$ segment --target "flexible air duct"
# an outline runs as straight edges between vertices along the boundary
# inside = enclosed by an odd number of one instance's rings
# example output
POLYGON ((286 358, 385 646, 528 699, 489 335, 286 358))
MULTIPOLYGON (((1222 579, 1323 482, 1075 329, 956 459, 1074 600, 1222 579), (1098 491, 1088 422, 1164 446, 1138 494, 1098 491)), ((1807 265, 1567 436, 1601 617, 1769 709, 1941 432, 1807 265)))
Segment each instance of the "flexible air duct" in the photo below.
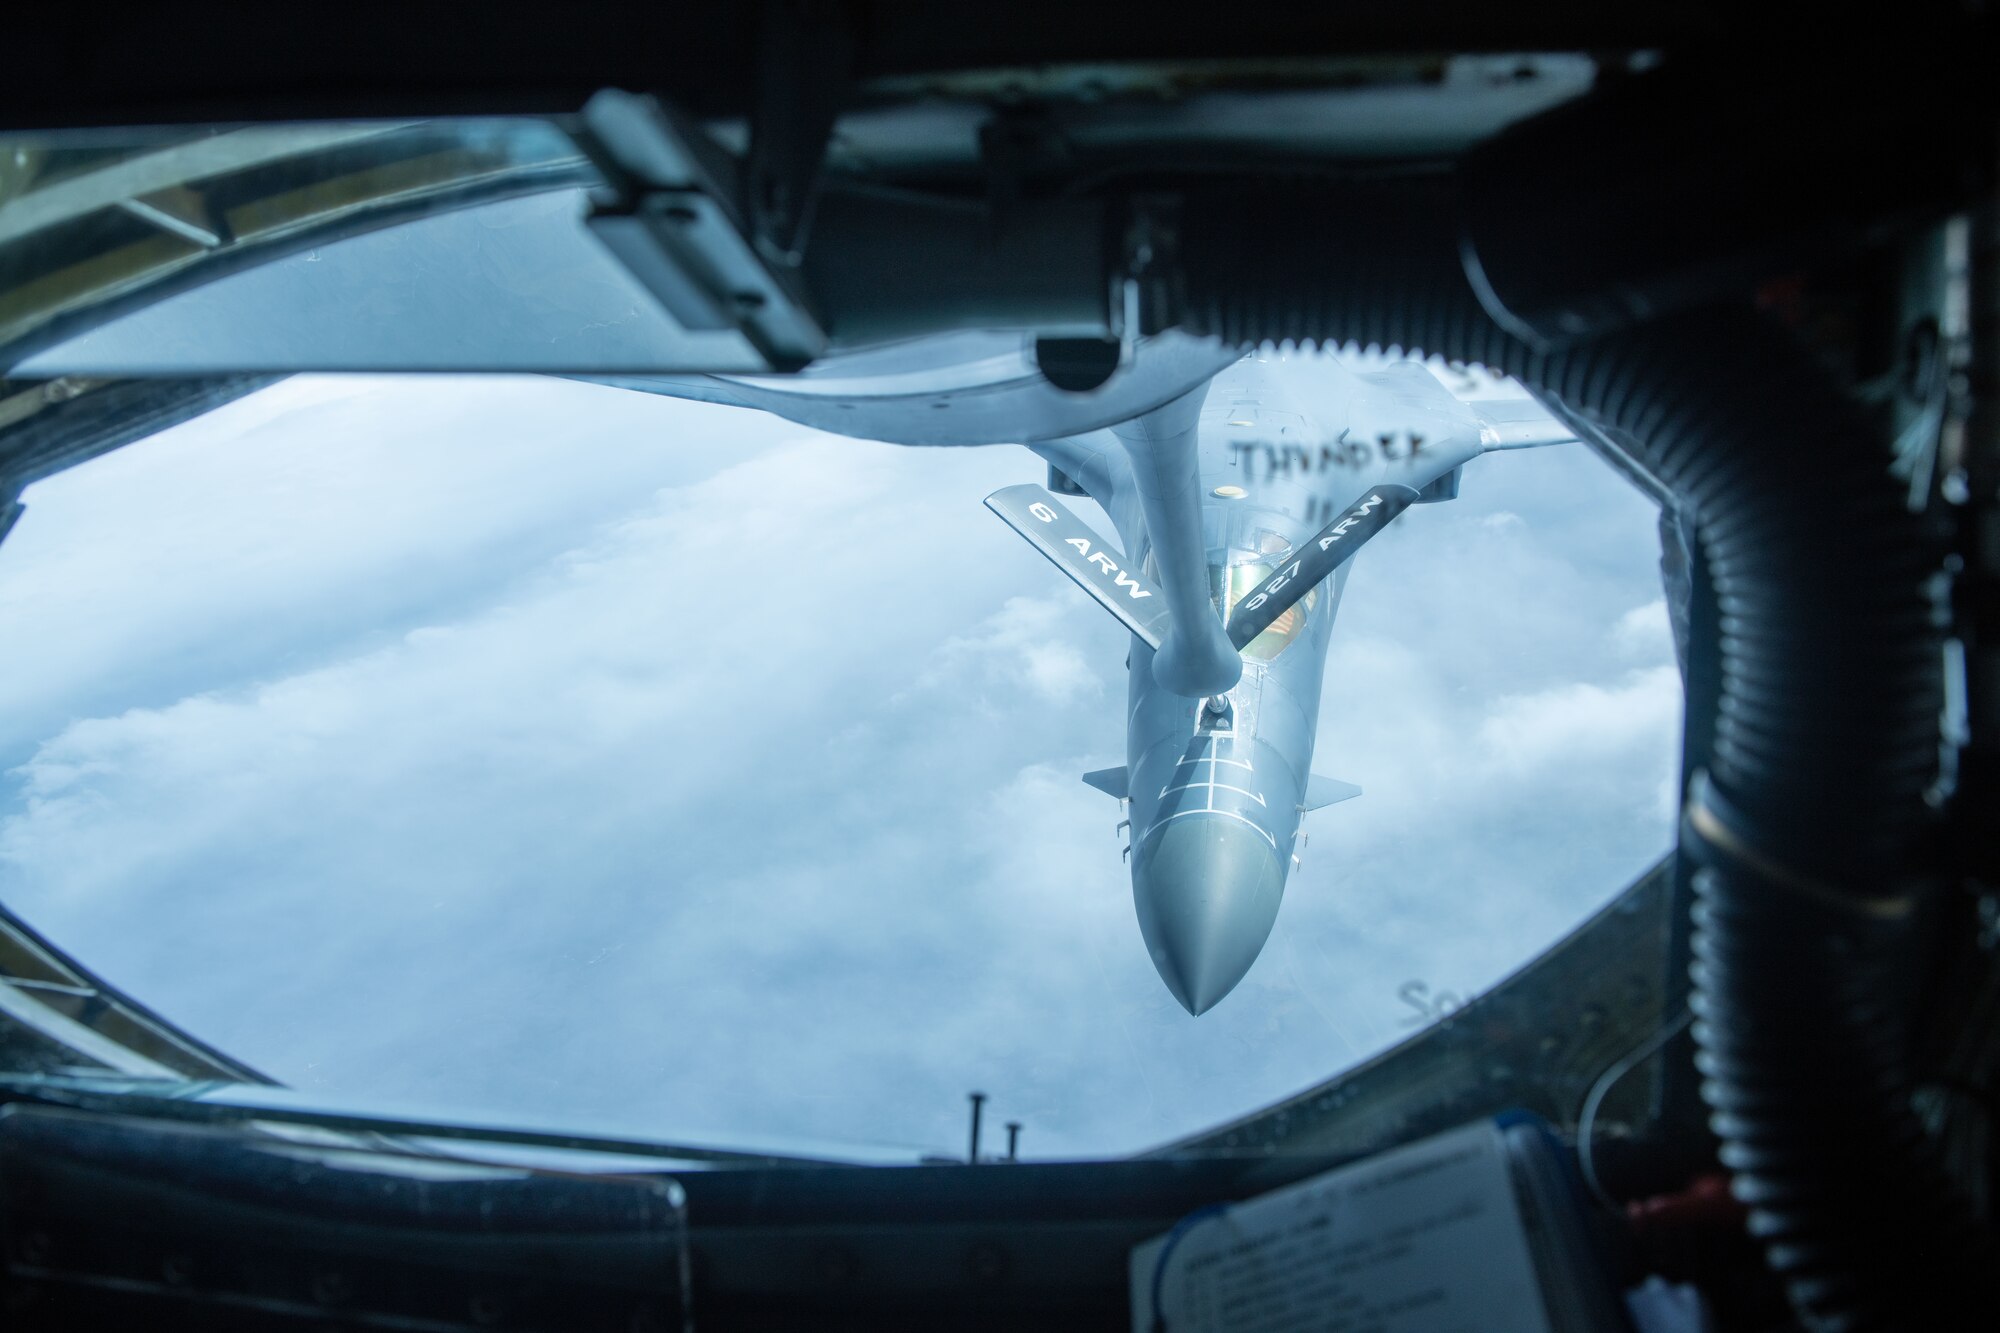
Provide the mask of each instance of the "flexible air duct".
POLYGON ((1254 187, 1190 201, 1178 223, 1183 327, 1239 342, 1368 343, 1484 364, 1519 377, 1555 409, 1625 451, 1693 517, 1720 606, 1720 639, 1690 649, 1719 657, 1720 692, 1710 771, 1693 786, 1683 843, 1706 863, 1697 880, 1693 981, 1700 1070, 1723 1156, 1771 1263, 1808 1326, 1819 1330, 1991 1327, 2000 1252, 1942 1169, 1910 1106, 1909 1045, 1892 973, 1903 958, 1922 892, 1910 873, 1935 815, 1924 796, 1938 769, 1941 680, 1936 541, 1888 473, 1885 446, 1789 332, 1748 307, 1699 309, 1552 351, 1538 351, 1498 327, 1476 301, 1460 263, 1449 197, 1375 199, 1346 187, 1254 187))

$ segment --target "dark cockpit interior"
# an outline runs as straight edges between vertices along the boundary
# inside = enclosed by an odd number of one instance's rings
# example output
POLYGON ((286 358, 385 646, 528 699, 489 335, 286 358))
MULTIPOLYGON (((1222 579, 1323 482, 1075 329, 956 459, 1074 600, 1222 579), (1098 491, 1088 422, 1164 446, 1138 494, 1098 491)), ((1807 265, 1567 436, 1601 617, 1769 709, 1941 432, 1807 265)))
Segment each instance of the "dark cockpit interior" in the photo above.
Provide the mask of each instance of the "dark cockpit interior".
MULTIPOLYGON (((1669 854, 1498 985, 1450 1006, 1405 996, 1428 1020, 1408 1037, 1291 1095, 1130 1157, 1032 1160, 970 1099, 966 1151, 919 1161, 658 1134, 603 1135, 339 1105, 283 1085, 116 985, 27 914, 0 906, 0 1304, 9 1327, 619 1329, 1625 1330, 1634 1333, 1988 1329, 2000 1321, 2000 1101, 2000 91, 1988 5, 1932 2, 1811 13, 1720 5, 1384 3, 1257 7, 929 6, 882 0, 612 5, 296 5, 202 15, 80 1, 14 26, 0 97, 0 541, 37 502, 28 488, 302 374, 529 373, 755 409, 830 431, 848 406, 923 416, 908 444, 1084 435, 1159 406, 1171 358, 1316 348, 1402 353, 1510 379, 1653 504, 1684 705, 1669 854)), ((1294 536, 1264 530, 1210 571, 1225 614, 1295 553, 1294 536)), ((1247 658, 1276 666, 1339 592, 1329 580, 1249 642, 1247 658)), ((767 551, 704 582, 767 578, 802 553, 767 551)), ((40 650, 7 630, 0 600, 0 676, 40 650)))

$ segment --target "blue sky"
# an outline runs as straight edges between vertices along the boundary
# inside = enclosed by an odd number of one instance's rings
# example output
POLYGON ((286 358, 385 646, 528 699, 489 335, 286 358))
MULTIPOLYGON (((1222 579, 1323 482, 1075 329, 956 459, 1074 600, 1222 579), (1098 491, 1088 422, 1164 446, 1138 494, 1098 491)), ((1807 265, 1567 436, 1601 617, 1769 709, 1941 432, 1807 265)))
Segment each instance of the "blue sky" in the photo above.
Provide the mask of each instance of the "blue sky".
POLYGON ((118 984, 204 1037, 306 1092, 673 1138, 791 1135, 958 1150, 969 1088, 988 1091, 990 1119, 1025 1121, 1024 1149, 1049 1157, 1128 1152, 1192 1131, 1306 1086, 1413 1031, 1405 983, 1469 995, 1503 977, 1628 883, 1668 846, 1679 707, 1650 506, 1577 445, 1479 459, 1456 502, 1412 510, 1357 558, 1331 651, 1316 770, 1364 785, 1364 797, 1317 813, 1270 945, 1238 991, 1200 1020, 1185 1015, 1156 978, 1137 934, 1112 803, 1077 780, 1122 755, 1123 632, 979 506, 987 492, 1043 473, 1024 449, 915 450, 837 439, 756 415, 552 379, 300 377, 39 485, 0 557, 0 641, 34 646, 0 672, 0 898, 118 984))

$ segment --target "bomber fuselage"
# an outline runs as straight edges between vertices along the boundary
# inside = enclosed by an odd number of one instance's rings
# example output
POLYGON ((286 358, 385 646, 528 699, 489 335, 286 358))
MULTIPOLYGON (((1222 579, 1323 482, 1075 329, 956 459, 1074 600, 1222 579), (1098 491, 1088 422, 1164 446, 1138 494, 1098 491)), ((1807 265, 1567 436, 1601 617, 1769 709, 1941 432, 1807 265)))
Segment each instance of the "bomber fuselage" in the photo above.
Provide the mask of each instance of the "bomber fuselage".
MULTIPOLYGON (((1193 699, 1165 688, 1155 676, 1152 648, 1135 636, 1128 664, 1127 790, 1130 798, 1132 883, 1139 922, 1151 958, 1173 995, 1194 1015, 1209 1009, 1245 977, 1272 931, 1308 805, 1316 730, 1331 631, 1349 570, 1343 566, 1242 648, 1243 675, 1225 695, 1193 699)), ((1325 385, 1307 400, 1286 389, 1264 359, 1247 358, 1216 377, 1201 408, 1198 451, 1202 499, 1200 521, 1213 605, 1224 621, 1237 603, 1374 484, 1385 479, 1424 483, 1479 451, 1478 422, 1427 371, 1407 364, 1380 375, 1359 375, 1322 361, 1325 385)), ((1134 561, 1147 565, 1153 549, 1136 506, 1116 494, 1107 505, 1134 561)))

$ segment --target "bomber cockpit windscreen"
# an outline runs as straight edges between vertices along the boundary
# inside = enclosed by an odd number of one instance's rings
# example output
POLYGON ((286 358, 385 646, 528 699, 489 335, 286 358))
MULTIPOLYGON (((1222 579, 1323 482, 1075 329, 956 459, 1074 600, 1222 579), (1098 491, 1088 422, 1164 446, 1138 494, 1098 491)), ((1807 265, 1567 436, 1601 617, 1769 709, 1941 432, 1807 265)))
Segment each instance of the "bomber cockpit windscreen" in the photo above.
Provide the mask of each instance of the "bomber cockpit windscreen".
MULTIPOLYGON (((1218 600, 1225 617, 1279 568, 1271 559, 1290 554, 1290 544, 1276 534, 1271 534, 1266 549, 1238 554, 1235 558, 1211 566, 1211 580, 1220 586, 1218 600)), ((1241 651, 1246 658, 1261 662, 1272 661, 1295 641, 1319 601, 1319 590, 1315 587, 1280 614, 1273 623, 1245 644, 1241 651)))

